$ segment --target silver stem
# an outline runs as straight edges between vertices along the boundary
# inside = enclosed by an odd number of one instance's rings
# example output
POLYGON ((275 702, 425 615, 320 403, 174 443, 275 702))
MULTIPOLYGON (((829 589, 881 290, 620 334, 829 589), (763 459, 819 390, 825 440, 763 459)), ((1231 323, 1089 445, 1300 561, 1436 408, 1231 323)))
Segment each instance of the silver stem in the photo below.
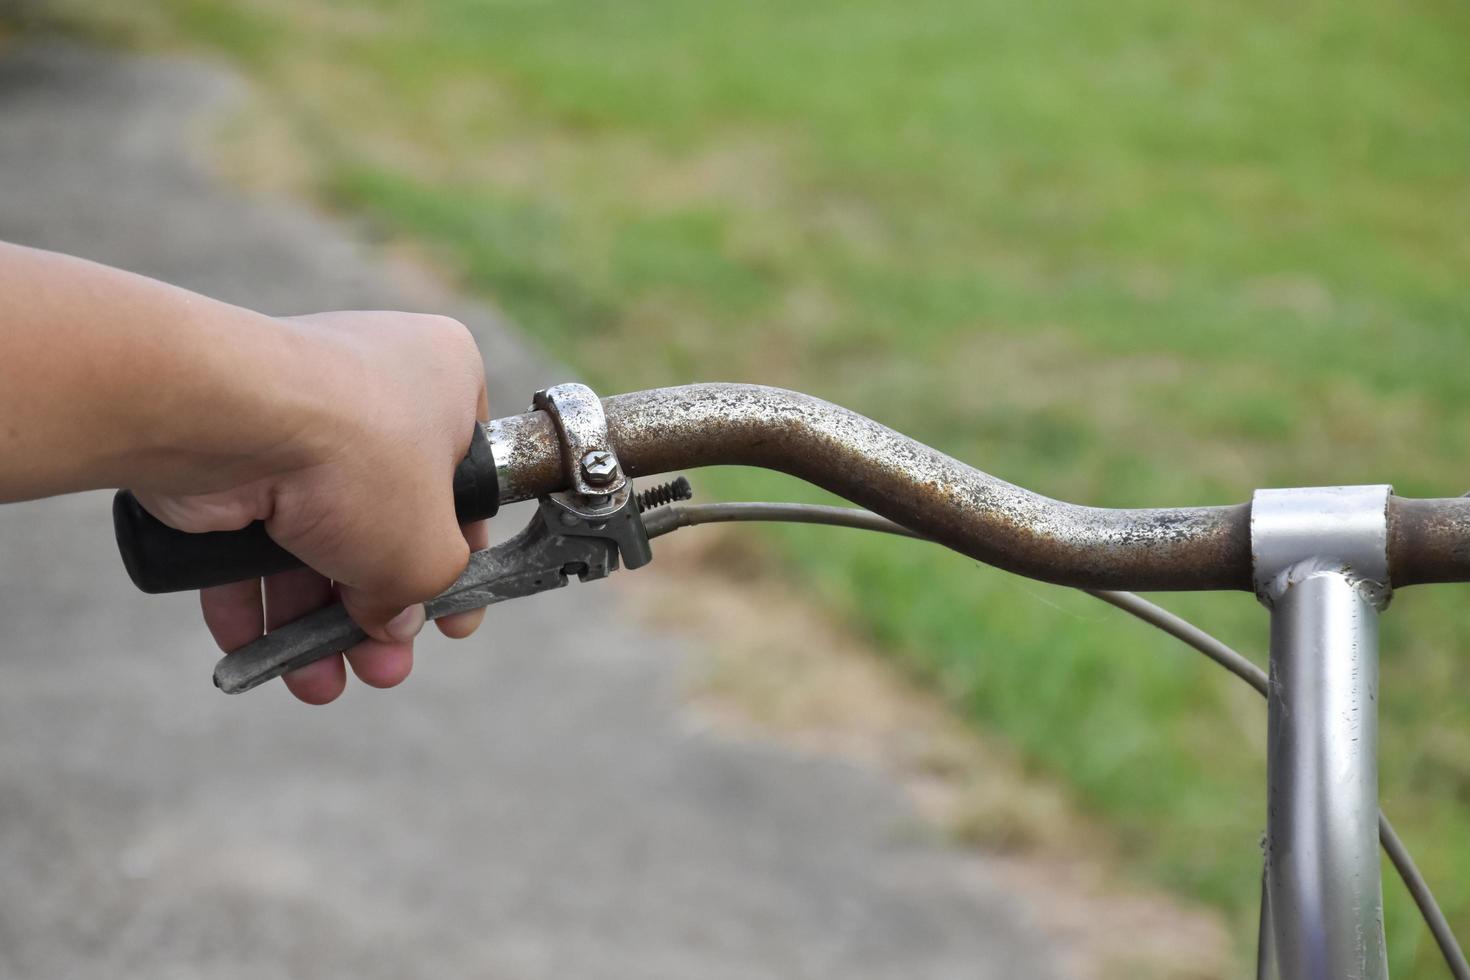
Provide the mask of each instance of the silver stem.
POLYGON ((1378 616, 1388 602, 1388 486, 1258 490, 1252 503, 1251 536, 1257 594, 1271 612, 1270 673, 1268 695, 1268 797, 1265 907, 1262 918, 1271 925, 1263 946, 1274 949, 1278 975, 1291 980, 1387 980, 1378 848, 1377 740, 1378 616))
POLYGON ((1271 689, 1268 713, 1268 884, 1279 975, 1304 980, 1380 980, 1387 977, 1378 851, 1377 802, 1377 604, 1372 593, 1341 571, 1316 568, 1277 597, 1271 614, 1271 689))

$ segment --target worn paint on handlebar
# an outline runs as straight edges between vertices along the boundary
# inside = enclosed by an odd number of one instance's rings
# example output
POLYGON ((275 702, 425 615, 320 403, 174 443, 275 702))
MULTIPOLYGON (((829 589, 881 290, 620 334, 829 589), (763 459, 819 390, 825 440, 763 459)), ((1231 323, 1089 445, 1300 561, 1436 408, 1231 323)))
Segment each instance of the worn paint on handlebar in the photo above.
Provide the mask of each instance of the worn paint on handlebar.
MULTIPOLYGON (((715 383, 650 390, 604 398, 610 439, 629 475, 646 476, 709 465, 751 465, 781 471, 827 489, 975 559, 1032 578, 1075 587, 1135 591, 1249 590, 1253 587, 1248 504, 1190 508, 1114 509, 1087 507, 1054 500, 1000 480, 851 411, 805 394, 763 386, 715 383)), ((1394 497, 1390 509, 1390 561, 1394 585, 1470 579, 1470 499, 1419 501, 1394 497)), ((531 413, 491 422, 504 446, 503 501, 520 500, 564 488, 556 431, 543 413, 531 413)))

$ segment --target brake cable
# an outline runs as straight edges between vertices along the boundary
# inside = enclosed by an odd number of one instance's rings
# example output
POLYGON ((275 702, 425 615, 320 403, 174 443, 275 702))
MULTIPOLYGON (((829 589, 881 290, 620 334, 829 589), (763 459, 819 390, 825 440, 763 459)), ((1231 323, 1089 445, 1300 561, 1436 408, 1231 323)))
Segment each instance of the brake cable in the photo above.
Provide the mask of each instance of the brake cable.
MULTIPOLYGON (((823 505, 765 502, 740 502, 697 504, 665 502, 680 499, 671 494, 653 504, 643 516, 650 540, 681 527, 730 522, 778 522, 847 527, 927 541, 931 539, 864 509, 823 505)), ((1249 659, 1185 619, 1133 593, 1090 589, 1081 590, 1172 636, 1201 653, 1266 697, 1270 686, 1266 673, 1249 659)), ((1454 980, 1470 980, 1470 966, 1443 912, 1401 838, 1380 808, 1378 816, 1380 842, 1414 901, 1424 921, 1435 940, 1454 980)))

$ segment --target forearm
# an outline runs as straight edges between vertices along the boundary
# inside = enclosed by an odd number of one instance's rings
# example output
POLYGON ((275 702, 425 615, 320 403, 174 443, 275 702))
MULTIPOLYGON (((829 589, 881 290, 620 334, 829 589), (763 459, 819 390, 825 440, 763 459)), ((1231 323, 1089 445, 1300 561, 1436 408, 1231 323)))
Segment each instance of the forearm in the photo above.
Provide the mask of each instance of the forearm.
MULTIPOLYGON (((390 686, 402 680, 412 664, 412 638, 425 623, 421 603, 442 591, 463 571, 471 548, 487 546, 484 524, 461 527, 453 505, 453 473, 486 406, 482 358, 470 332, 450 318, 386 311, 319 313, 286 319, 271 318, 150 280, 68 257, 0 243, 0 502, 93 488, 128 486, 153 516, 184 532, 231 530, 260 519, 273 539, 310 569, 206 590, 201 599, 209 627, 225 650, 233 650, 276 625, 338 597, 371 638, 346 653, 356 672, 371 685, 390 686)), ((345 684, 342 658, 328 658, 287 676, 297 696, 319 704, 333 699, 345 684)), ((467 613, 439 624, 450 635, 468 635, 479 620, 467 613)))
POLYGON ((207 492, 270 475, 262 469, 288 463, 297 437, 321 395, 299 371, 298 333, 270 318, 149 279, 66 256, 0 243, 0 502, 100 487, 131 486, 207 492))

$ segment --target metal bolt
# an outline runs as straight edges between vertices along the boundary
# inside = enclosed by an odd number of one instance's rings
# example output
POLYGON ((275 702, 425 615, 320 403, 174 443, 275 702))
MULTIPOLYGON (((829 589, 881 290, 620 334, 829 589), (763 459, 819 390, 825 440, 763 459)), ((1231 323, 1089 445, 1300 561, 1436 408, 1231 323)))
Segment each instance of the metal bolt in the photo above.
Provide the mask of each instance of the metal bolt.
POLYGON ((610 450, 595 450, 587 453, 581 460, 581 470, 583 478, 589 485, 602 487, 610 484, 619 476, 619 466, 616 457, 610 450))

